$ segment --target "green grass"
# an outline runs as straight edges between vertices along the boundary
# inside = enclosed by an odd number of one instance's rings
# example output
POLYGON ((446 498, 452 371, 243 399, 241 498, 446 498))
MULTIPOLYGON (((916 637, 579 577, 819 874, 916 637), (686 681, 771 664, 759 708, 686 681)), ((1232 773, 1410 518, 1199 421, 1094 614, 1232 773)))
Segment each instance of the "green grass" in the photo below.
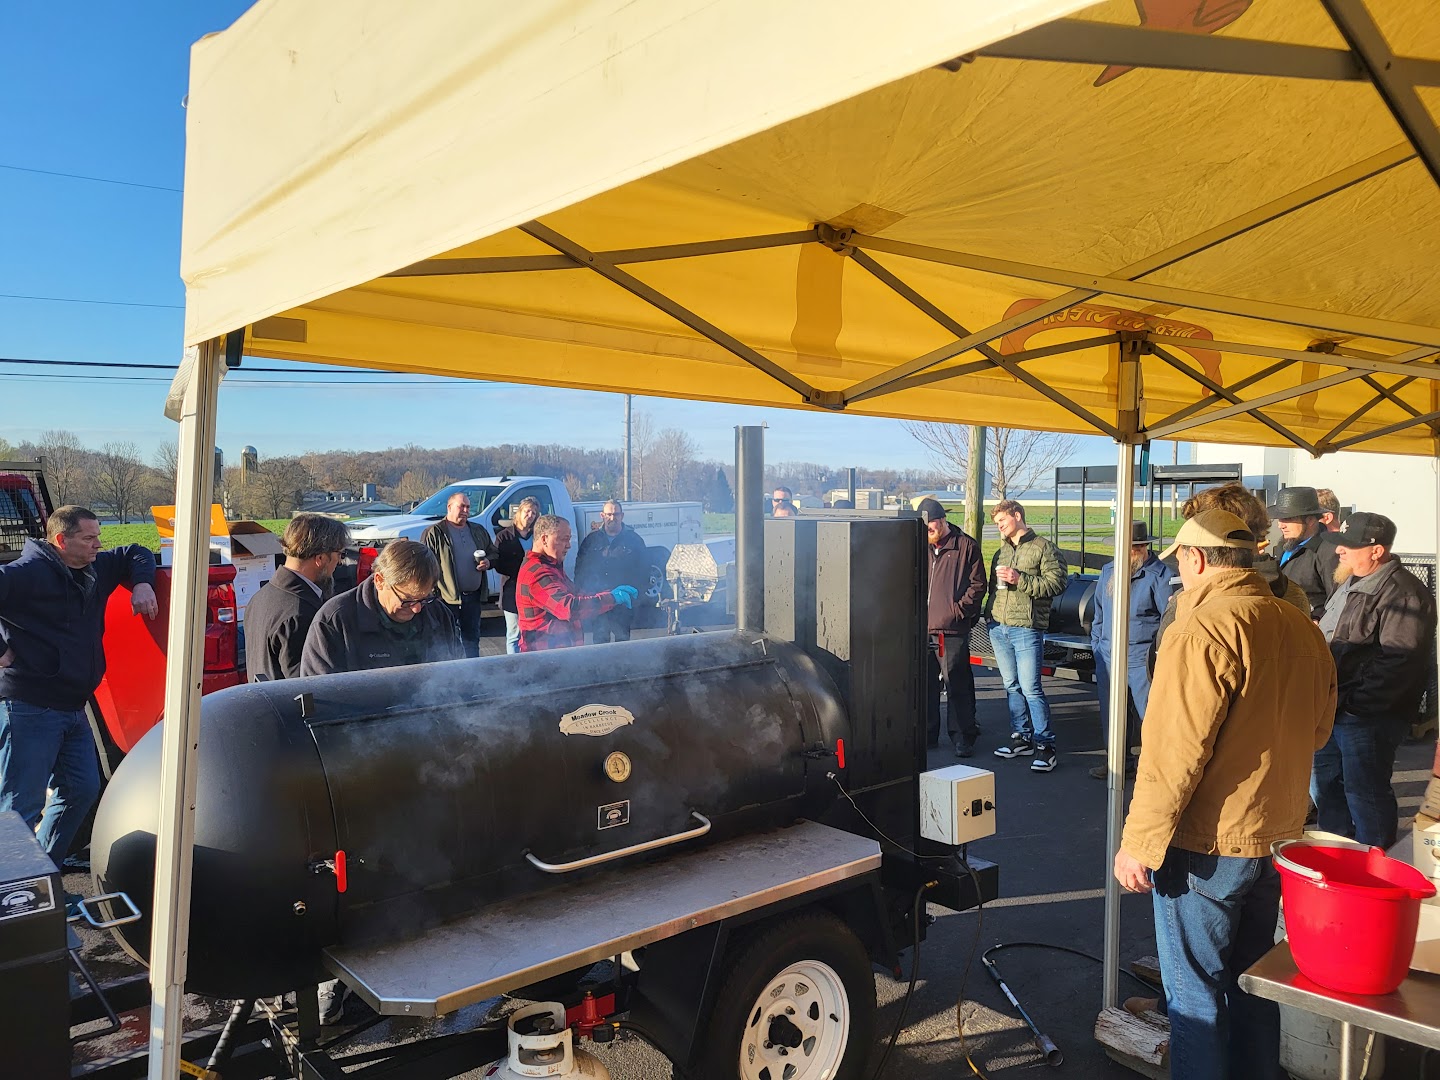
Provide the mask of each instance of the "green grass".
MULTIPOLYGON (((158 550, 160 543, 158 531, 153 523, 137 524, 106 524, 101 526, 101 541, 107 547, 112 547, 133 544, 139 544, 153 550, 158 550)), ((257 522, 278 535, 283 532, 290 519, 268 519, 257 522)))

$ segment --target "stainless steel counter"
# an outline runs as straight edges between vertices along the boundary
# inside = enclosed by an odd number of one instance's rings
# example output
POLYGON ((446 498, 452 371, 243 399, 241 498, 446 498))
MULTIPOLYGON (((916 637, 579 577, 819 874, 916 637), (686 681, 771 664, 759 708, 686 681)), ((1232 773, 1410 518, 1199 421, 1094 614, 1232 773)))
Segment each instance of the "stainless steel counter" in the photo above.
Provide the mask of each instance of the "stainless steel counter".
POLYGON ((427 1017, 443 1015, 496 994, 638 948, 670 936, 809 891, 878 870, 881 850, 877 842, 810 821, 785 829, 741 838, 659 860, 626 867, 536 895, 503 902, 404 943, 368 948, 333 947, 325 953, 325 965, 379 1014, 427 1017))
POLYGON ((1333 1019, 1342 1023, 1342 1080, 1350 1080, 1350 1045, 1354 1027, 1376 1032, 1440 1050, 1440 977, 1413 971, 1392 994, 1374 996, 1347 994, 1322 987, 1297 971, 1287 942, 1281 942, 1239 978, 1240 988, 1251 994, 1333 1019))

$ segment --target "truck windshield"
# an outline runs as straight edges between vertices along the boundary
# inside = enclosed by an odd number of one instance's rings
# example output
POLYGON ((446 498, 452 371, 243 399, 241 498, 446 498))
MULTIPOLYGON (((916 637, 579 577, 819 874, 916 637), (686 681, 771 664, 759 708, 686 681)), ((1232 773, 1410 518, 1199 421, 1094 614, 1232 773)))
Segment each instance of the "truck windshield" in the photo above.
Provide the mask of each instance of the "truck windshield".
POLYGON ((445 487, 416 506, 412 513, 416 515, 442 518, 446 515, 448 502, 453 493, 462 493, 469 497, 471 504, 471 513, 477 517, 505 489, 498 486, 487 486, 458 484, 445 487))

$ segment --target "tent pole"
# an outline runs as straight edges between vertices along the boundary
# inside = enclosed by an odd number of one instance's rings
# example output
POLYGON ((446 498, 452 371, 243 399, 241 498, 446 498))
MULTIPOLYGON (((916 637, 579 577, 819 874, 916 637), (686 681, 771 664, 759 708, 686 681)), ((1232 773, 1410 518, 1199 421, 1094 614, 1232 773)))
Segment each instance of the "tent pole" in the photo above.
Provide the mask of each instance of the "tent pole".
POLYGON ((1112 573, 1110 683, 1107 742, 1107 836, 1104 872, 1105 890, 1102 1009, 1119 1005, 1118 984, 1120 957, 1120 887, 1112 868, 1119 849, 1124 820, 1124 775, 1128 751, 1126 726, 1128 699, 1129 619, 1131 587, 1129 564, 1134 513, 1134 471, 1135 445, 1141 441, 1143 394, 1141 356, 1147 345, 1139 336, 1123 335, 1119 348, 1119 380, 1117 388, 1117 426, 1125 435, 1119 442, 1116 476, 1116 508, 1113 549, 1114 568, 1112 573))
POLYGON ((224 369, 222 342, 218 338, 202 344, 184 395, 179 428, 174 557, 162 732, 161 804, 157 834, 150 970, 152 996, 148 1070, 149 1080, 171 1080, 179 1075, 187 966, 194 816, 204 636, 194 630, 204 626, 209 568, 209 522, 213 495, 218 389, 224 369))
POLYGON ((1134 445, 1125 441, 1119 444, 1114 545, 1113 595, 1110 606, 1111 647, 1109 660, 1110 674, 1107 745, 1107 836, 1105 874, 1105 914, 1103 966, 1103 1008, 1118 1006, 1120 887, 1113 873, 1114 858, 1119 849, 1123 824, 1125 763, 1128 752, 1126 726, 1128 698, 1129 614, 1131 587, 1129 560, 1133 514, 1134 445))

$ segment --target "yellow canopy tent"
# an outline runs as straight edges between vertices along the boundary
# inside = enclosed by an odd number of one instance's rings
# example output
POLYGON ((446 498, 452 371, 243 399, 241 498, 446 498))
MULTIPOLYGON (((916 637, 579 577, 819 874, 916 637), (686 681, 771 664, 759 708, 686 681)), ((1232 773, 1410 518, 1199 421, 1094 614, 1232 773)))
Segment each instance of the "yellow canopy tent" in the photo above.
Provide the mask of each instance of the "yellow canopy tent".
MULTIPOLYGON (((526 3, 262 0, 233 26, 193 47, 181 268, 187 291, 186 340, 196 358, 171 396, 183 448, 175 607, 198 626, 216 384, 242 354, 535 384, 1108 435, 1125 445, 1163 437, 1435 455, 1440 342, 1440 141, 1431 111, 1440 103, 1440 22, 1410 0, 1016 0, 1003 4, 897 0, 881 9, 863 0, 536 0, 526 3)), ((152 1076, 173 1076, 189 873, 189 812, 198 701, 198 642, 179 613, 171 630, 166 736, 167 790, 157 870, 152 1076)), ((1108 896, 1105 1002, 1114 1004, 1118 903, 1108 896)), ((1116 627, 1114 677, 1124 682, 1125 633, 1116 627)), ((1112 723, 1112 764, 1121 761, 1123 723, 1112 723)), ((1118 827, 1120 791, 1111 780, 1112 835, 1118 827)), ((1116 535, 1128 537, 1128 499, 1116 535)))

